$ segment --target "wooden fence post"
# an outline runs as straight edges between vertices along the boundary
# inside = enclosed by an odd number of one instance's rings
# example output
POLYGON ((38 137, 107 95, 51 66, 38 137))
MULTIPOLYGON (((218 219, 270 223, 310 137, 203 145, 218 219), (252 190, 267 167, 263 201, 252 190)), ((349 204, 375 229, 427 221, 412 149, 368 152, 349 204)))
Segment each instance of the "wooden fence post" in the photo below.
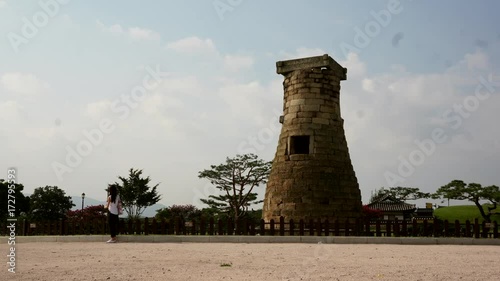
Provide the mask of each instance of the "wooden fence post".
POLYGON ((395 237, 399 237, 400 235, 399 222, 397 218, 395 218, 394 223, 394 233, 395 237))
POLYGON ((304 234, 305 224, 303 219, 300 219, 299 224, 299 236, 304 236, 304 234))
POLYGON ((321 236, 322 234, 322 226, 321 219, 318 219, 317 223, 316 224, 316 234, 317 236, 321 236))
POLYGON ((390 237, 392 236, 391 227, 391 221, 389 220, 387 220, 386 225, 386 237, 390 237))
POLYGON ((250 219, 246 218, 243 220, 242 233, 244 235, 248 235, 249 231, 248 232, 249 224, 249 220, 250 219))
POLYGON ((498 229, 498 225, 497 221, 494 221, 493 224, 493 238, 499 238, 498 229))
POLYGON ((477 217, 474 221, 474 237, 476 238, 480 238, 480 236, 479 223, 477 217))
POLYGON ((371 226, 370 221, 371 220, 367 219, 365 221, 365 236, 371 236, 371 226))
POLYGON ((340 236, 340 221, 337 219, 335 219, 334 226, 334 235, 336 236, 340 236))
POLYGON ((250 232, 249 230, 250 235, 254 236, 256 233, 255 228, 255 224, 254 220, 250 220, 250 232))
POLYGON ((158 234, 158 227, 157 223, 156 218, 153 217, 152 221, 152 225, 151 234, 158 234))
POLYGON ((486 221, 483 221, 482 224, 482 238, 487 238, 489 230, 488 226, 487 228, 486 225, 486 221))
POLYGON ((209 235, 214 235, 214 218, 212 217, 210 217, 209 222, 209 235))
POLYGON ((344 225, 345 229, 345 236, 349 236, 349 232, 350 224, 348 219, 347 218, 344 225))
POLYGON ((363 227, 362 228, 361 220, 358 218, 356 218, 355 221, 355 231, 354 235, 356 236, 360 236, 362 231, 361 231, 363 227))
POLYGON ((232 218, 228 218, 227 223, 227 235, 233 235, 234 233, 234 222, 232 218))
POLYGON ((149 233, 149 220, 146 216, 146 218, 144 218, 144 235, 148 235, 149 233))
POLYGON ((465 233, 466 237, 471 237, 471 224, 469 220, 466 220, 466 226, 465 233))
POLYGON ((192 221, 191 231, 191 235, 196 235, 197 233, 197 226, 196 221, 194 218, 192 221))
POLYGON ((381 236, 381 223, 379 219, 377 219, 376 222, 376 236, 379 237, 381 236))
POLYGON ((458 237, 460 237, 461 236, 460 231, 460 222, 457 220, 455 220, 455 235, 453 236, 458 237))
POLYGON ((426 237, 428 236, 428 222, 429 221, 425 220, 423 222, 423 236, 426 237))
POLYGON ((444 223, 444 237, 449 237, 449 224, 448 220, 445 220, 444 223))
POLYGON ((274 219, 271 219, 270 222, 270 235, 273 236, 275 235, 275 224, 274 219))
POLYGON ((324 223, 325 236, 329 236, 330 232, 329 220, 327 218, 324 223))
POLYGON ((402 222, 402 227, 401 234, 403 237, 407 237, 408 236, 407 225, 407 220, 404 219, 402 222))
POLYGON ((134 235, 133 224, 133 220, 130 218, 129 218, 127 223, 128 225, 128 234, 132 235, 133 233, 134 235))
POLYGON ((313 219, 310 219, 309 222, 309 234, 310 236, 314 236, 314 223, 313 219))
POLYGON ((217 222, 218 226, 218 235, 224 235, 223 226, 223 224, 222 219, 219 218, 217 222))
POLYGON ((141 223, 140 219, 138 217, 135 222, 136 224, 136 229, 135 231, 137 235, 138 235, 142 234, 141 223))
POLYGON ((265 234, 265 223, 264 219, 261 219, 260 221, 260 225, 259 234, 262 236, 266 235, 265 234))
POLYGON ((284 236, 285 234, 285 228, 284 217, 282 216, 280 216, 280 223, 279 221, 280 227, 279 232, 280 236, 284 236))
POLYGON ((441 235, 440 222, 436 220, 434 220, 433 225, 433 236, 436 237, 440 237, 441 235))
POLYGON ((290 219, 289 224, 289 234, 290 236, 294 236, 294 220, 292 219, 290 219))
POLYGON ((200 222, 200 235, 206 235, 206 225, 205 218, 203 217, 201 217, 200 222))

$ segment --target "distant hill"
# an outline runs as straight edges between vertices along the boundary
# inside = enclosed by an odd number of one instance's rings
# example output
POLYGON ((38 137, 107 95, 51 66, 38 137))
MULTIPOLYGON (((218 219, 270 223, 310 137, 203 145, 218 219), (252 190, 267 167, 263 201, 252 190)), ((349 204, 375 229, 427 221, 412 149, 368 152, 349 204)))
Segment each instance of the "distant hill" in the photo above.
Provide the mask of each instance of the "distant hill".
MULTIPOLYGON (((444 220, 448 220, 449 222, 453 222, 459 219, 460 223, 464 223, 468 220, 473 223, 476 217, 480 223, 484 220, 483 219, 478 209, 475 205, 462 205, 460 206, 454 206, 444 207, 438 208, 434 210, 434 216, 439 219, 444 220)), ((498 208, 492 212, 498 213, 491 216, 492 221, 497 221, 497 223, 500 223, 500 207, 496 207, 498 208)), ((488 212, 486 207, 487 205, 483 205, 483 209, 488 212)))
MULTIPOLYGON (((156 214, 156 210, 163 208, 167 207, 166 206, 162 204, 155 204, 145 209, 142 215, 144 217, 154 217, 156 214)), ((105 205, 106 201, 101 201, 91 198, 85 197, 84 206, 84 207, 88 206, 101 205, 105 205)), ((76 206, 73 207, 72 210, 76 210, 81 209, 82 205, 82 200, 80 196, 72 196, 71 198, 73 202, 76 206)))

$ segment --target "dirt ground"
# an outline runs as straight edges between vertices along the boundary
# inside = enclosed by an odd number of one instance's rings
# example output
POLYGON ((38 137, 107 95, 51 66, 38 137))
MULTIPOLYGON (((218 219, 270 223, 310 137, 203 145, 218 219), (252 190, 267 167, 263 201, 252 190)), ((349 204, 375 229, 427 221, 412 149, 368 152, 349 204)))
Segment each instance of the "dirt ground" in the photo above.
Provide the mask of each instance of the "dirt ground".
MULTIPOLYGON (((84 243, 21 243, 17 245, 16 273, 9 273, 6 265, 0 276, 0 280, 43 280, 52 281, 65 280, 206 280, 413 280, 500 280, 500 246, 404 245, 286 244, 190 243, 119 243, 113 244, 86 242, 84 243)), ((5 254, 8 250, 2 247, 5 254)))

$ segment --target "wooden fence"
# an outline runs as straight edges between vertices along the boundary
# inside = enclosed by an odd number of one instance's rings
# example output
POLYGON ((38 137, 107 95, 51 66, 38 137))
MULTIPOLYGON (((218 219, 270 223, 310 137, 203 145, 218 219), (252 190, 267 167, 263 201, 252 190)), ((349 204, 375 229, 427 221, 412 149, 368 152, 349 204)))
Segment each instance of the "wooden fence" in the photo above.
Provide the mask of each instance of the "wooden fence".
MULTIPOLYGON (((268 222, 261 220, 257 223, 250 220, 243 220, 236 222, 230 220, 214 220, 214 218, 204 219, 185 222, 180 219, 158 221, 150 218, 146 218, 134 221, 130 220, 120 219, 119 224, 119 235, 244 235, 315 236, 350 236, 405 237, 452 237, 499 238, 497 222, 489 223, 480 223, 477 219, 472 223, 468 221, 464 224, 457 222, 451 223, 447 221, 422 222, 412 221, 360 221, 362 220, 340 222, 337 220, 332 222, 315 220, 296 222, 292 220, 286 222, 282 216, 279 221, 272 220, 268 222)), ((90 220, 66 220, 39 222, 31 222, 26 220, 18 221, 16 225, 16 235, 22 236, 45 235, 100 235, 109 234, 109 227, 106 219, 90 220)), ((5 224, 1 224, 0 235, 10 235, 5 224)))

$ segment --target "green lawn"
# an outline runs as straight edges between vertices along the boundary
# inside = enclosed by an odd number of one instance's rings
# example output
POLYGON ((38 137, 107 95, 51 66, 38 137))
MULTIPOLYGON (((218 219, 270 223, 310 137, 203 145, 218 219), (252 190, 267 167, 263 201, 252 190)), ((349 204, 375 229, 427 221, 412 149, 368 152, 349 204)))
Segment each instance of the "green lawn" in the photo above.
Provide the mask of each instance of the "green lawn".
MULTIPOLYGON (((434 210, 434 216, 439 219, 444 220, 448 220, 449 222, 453 222, 459 219, 460 223, 464 223, 468 220, 473 223, 475 218, 479 218, 478 219, 480 223, 484 220, 483 219, 478 209, 475 205, 462 205, 460 206, 455 206, 445 207, 439 208, 434 210)), ((500 223, 500 207, 493 211, 499 213, 491 216, 492 221, 497 221, 497 223, 500 223)), ((487 214, 487 205, 483 205, 483 208, 487 214)))

